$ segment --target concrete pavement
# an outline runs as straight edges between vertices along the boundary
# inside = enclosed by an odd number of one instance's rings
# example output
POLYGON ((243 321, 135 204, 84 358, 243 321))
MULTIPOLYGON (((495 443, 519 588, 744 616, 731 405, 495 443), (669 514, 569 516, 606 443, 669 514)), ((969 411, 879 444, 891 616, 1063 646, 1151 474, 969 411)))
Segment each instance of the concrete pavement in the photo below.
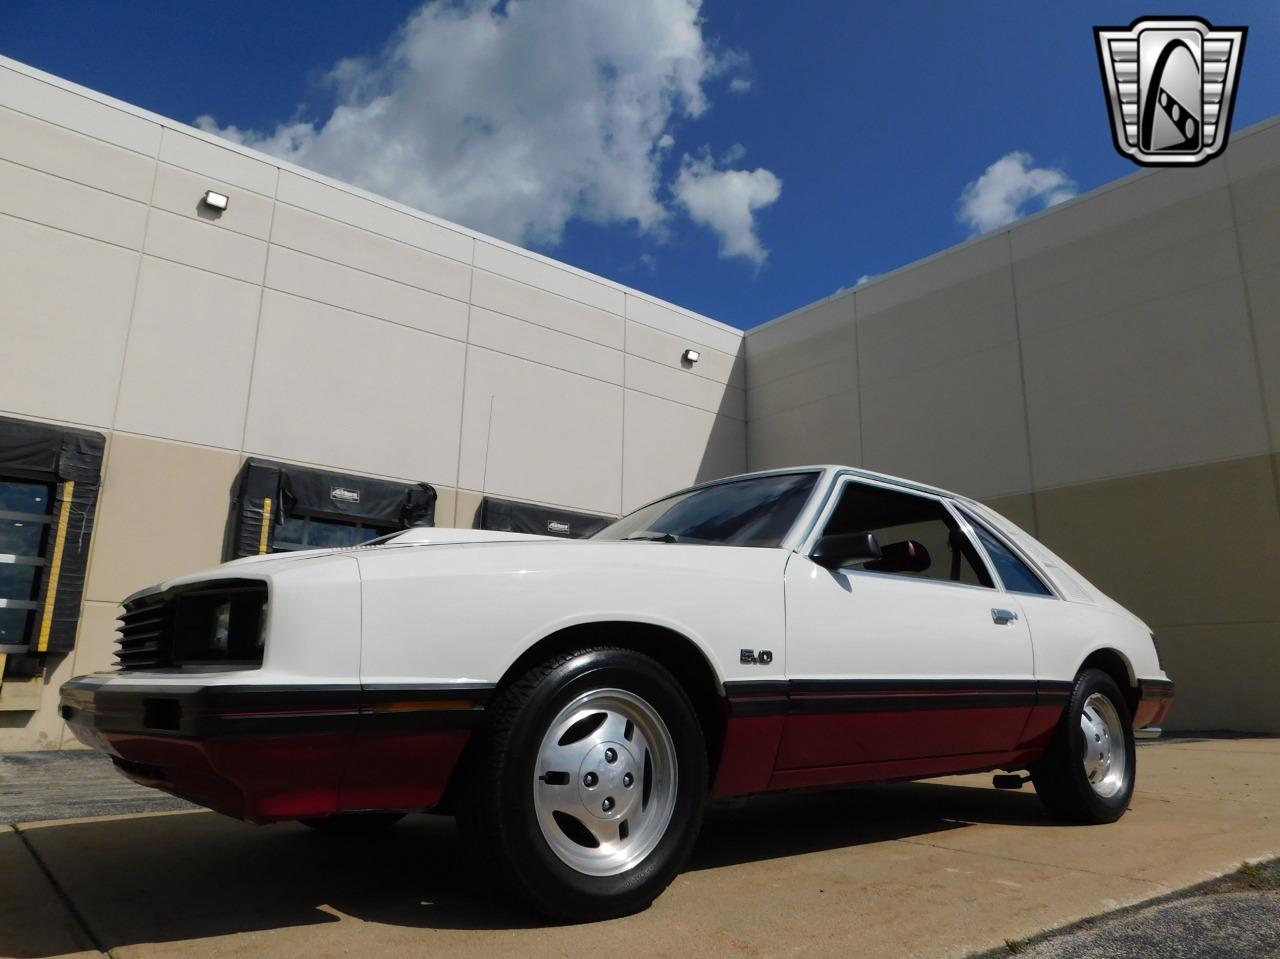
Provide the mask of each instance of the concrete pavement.
POLYGON ((114 957, 423 955, 540 957, 594 953, 683 957, 822 955, 961 956, 1170 892, 1232 870, 1242 862, 1280 856, 1280 740, 1246 739, 1156 744, 1139 751, 1139 785, 1132 808, 1118 824, 1100 827, 1071 827, 1047 820, 1032 791, 998 792, 982 776, 767 798, 710 815, 691 865, 649 911, 636 916, 588 926, 545 926, 495 900, 467 864, 451 820, 416 816, 373 841, 318 836, 301 826, 253 827, 198 811, 24 824, 0 837, 0 957, 33 959, 109 950, 114 957))

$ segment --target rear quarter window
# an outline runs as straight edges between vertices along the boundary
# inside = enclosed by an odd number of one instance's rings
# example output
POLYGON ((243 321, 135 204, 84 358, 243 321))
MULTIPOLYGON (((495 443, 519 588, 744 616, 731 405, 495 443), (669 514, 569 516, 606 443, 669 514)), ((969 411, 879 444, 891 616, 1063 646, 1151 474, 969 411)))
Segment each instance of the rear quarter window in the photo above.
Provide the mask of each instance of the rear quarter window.
POLYGON ((994 534, 969 513, 962 511, 965 518, 984 547, 1005 587, 1010 592, 1051 597, 1055 594, 1030 567, 994 534))

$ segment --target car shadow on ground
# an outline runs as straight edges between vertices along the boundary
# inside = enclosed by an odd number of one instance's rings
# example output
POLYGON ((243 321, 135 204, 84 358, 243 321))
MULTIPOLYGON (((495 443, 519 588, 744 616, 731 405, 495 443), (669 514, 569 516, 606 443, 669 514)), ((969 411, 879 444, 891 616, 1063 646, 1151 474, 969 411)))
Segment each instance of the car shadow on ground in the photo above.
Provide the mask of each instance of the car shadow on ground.
MULTIPOLYGON (((530 928, 547 924, 504 903, 468 856, 451 818, 417 815, 370 839, 321 835, 295 823, 256 828, 212 813, 199 812, 23 827, 24 838, 69 899, 100 948, 107 950, 131 944, 173 942, 339 921, 343 915, 370 922, 422 928, 490 930, 530 928)), ((916 783, 760 797, 739 808, 712 808, 687 870, 696 871, 939 833, 977 823, 1050 825, 1031 790, 1015 793, 955 785, 916 783)), ((0 925, 0 955, 34 959, 55 954, 42 948, 38 929, 0 925)))

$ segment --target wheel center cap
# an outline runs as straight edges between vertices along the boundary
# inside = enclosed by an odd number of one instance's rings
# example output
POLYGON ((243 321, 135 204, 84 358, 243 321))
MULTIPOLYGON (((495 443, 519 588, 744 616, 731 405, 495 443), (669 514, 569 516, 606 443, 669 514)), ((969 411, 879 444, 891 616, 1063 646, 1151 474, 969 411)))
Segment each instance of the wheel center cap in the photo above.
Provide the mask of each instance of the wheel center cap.
POLYGON ((641 776, 642 770, 625 743, 606 742, 598 744, 587 753, 580 766, 577 777, 579 796, 585 810, 600 820, 617 820, 626 819, 638 802, 642 787, 641 776))

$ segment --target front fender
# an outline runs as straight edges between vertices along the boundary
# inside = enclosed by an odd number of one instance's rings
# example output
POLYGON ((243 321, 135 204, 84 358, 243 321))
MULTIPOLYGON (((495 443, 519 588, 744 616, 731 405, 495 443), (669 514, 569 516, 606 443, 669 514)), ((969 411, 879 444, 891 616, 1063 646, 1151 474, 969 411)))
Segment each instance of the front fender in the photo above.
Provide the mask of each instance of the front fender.
POLYGON ((361 556, 363 637, 361 677, 366 684, 466 682, 496 682, 521 655, 539 641, 566 628, 598 622, 632 622, 664 627, 689 638, 705 656, 720 681, 737 678, 767 679, 785 676, 785 631, 782 584, 786 553, 781 550, 692 546, 654 543, 568 542, 529 544, 491 544, 370 552, 361 556), (738 663, 741 648, 769 648, 775 653, 769 668, 738 663))

